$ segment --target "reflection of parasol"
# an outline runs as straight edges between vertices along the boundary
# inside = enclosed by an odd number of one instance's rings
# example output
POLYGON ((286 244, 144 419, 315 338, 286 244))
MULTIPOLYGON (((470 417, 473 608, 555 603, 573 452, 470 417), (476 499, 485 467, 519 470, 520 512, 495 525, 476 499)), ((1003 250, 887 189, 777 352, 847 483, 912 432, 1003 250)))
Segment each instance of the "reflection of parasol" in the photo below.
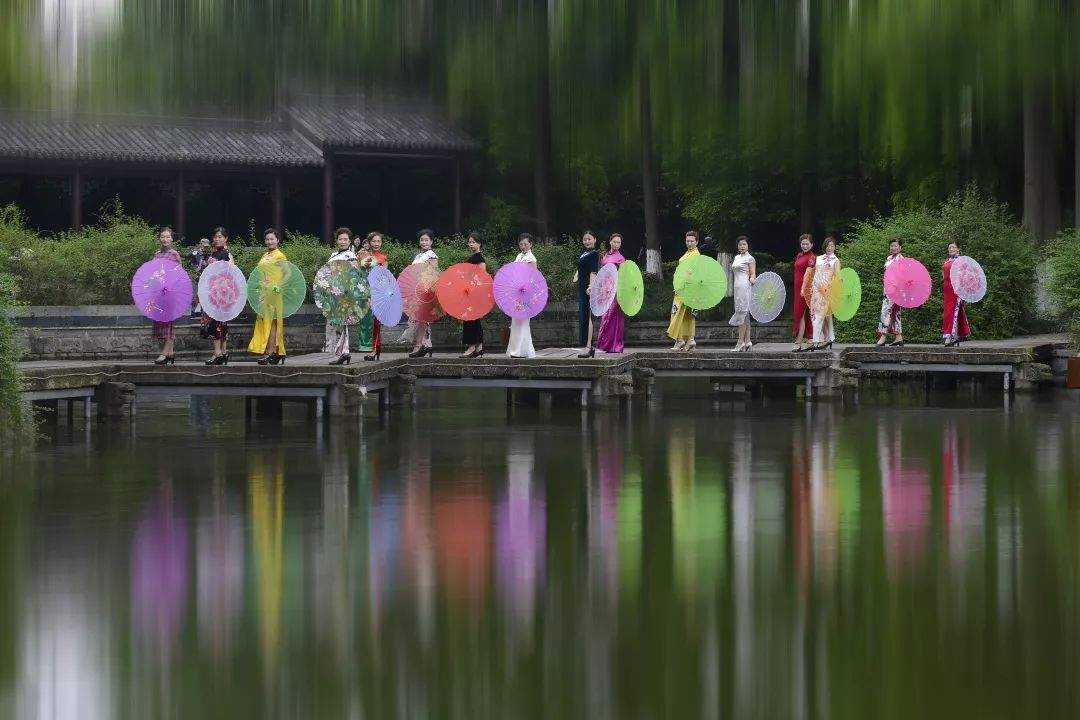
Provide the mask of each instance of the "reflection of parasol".
POLYGON ((368 281, 370 295, 371 309, 375 317, 382 325, 390 327, 397 325, 401 321, 402 311, 402 298, 397 279, 393 275, 386 267, 376 265, 369 270, 368 281))
POLYGON ((830 304, 833 316, 837 321, 848 321, 856 314, 861 302, 861 282, 857 273, 851 268, 843 268, 832 284, 830 290, 830 304))
POLYGON ((637 264, 631 260, 624 261, 618 270, 617 300, 623 313, 628 317, 633 317, 639 312, 644 300, 644 285, 641 271, 637 264))
POLYGON ((439 303, 448 315, 462 321, 478 320, 486 315, 494 306, 492 287, 493 281, 490 275, 477 264, 467 263, 458 263, 447 268, 439 277, 436 290, 439 303))
POLYGON ((239 267, 229 261, 216 261, 209 264, 201 273, 198 284, 198 297, 202 311, 213 320, 220 322, 227 322, 236 318, 243 310, 247 301, 247 281, 239 267))
POLYGON ((181 265, 172 260, 164 258, 155 258, 140 266, 136 271, 131 282, 132 297, 135 305, 144 316, 156 322, 172 322, 190 311, 193 289, 190 277, 181 265))
POLYGON ((253 310, 259 315, 269 319, 287 318, 296 312, 302 304, 307 294, 306 282, 300 269, 294 264, 286 260, 260 263, 253 269, 248 279, 248 301, 253 310))
POLYGON ((532 263, 512 262, 501 267, 496 274, 493 283, 493 292, 495 301, 504 313, 513 319, 528 319, 534 317, 546 306, 548 298, 548 286, 545 278, 532 263))
POLYGON ((727 282, 724 268, 714 259, 704 255, 697 255, 679 263, 673 280, 674 290, 684 305, 695 310, 705 310, 716 306, 726 294, 727 282))
POLYGON ((777 273, 769 271, 758 275, 751 290, 751 296, 749 311, 753 318, 760 323, 767 323, 776 319, 783 309, 786 299, 786 291, 783 279, 777 273))
POLYGON ((969 256, 961 256, 953 260, 950 271, 950 280, 956 294, 961 300, 971 303, 979 302, 985 295, 987 291, 987 282, 985 274, 979 263, 969 256))
POLYGON ((429 323, 437 321, 445 314, 438 301, 436 289, 440 273, 437 267, 430 263, 425 262, 410 265, 403 270, 398 278, 405 314, 414 321, 429 323))
POLYGON ((356 325, 369 312, 369 295, 367 286, 356 261, 337 260, 326 264, 316 272, 312 288, 316 306, 321 310, 329 323, 335 326, 356 325))
POLYGON ((916 308, 925 303, 929 297, 931 289, 931 277, 925 266, 917 260, 907 257, 901 257, 893 261, 884 273, 884 291, 889 300, 903 308, 916 308))
POLYGON ((605 314, 615 300, 617 288, 618 267, 610 263, 602 267, 594 279, 589 293, 591 310, 594 316, 601 317, 605 314))

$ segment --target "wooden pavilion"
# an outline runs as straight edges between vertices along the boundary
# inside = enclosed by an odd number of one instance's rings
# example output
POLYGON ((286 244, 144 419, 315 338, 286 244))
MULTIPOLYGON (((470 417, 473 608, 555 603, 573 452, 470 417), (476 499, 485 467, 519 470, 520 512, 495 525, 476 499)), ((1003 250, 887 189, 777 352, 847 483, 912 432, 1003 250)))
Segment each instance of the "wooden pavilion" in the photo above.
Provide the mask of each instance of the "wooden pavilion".
POLYGON ((322 180, 322 236, 328 242, 335 226, 334 192, 336 174, 347 165, 369 165, 384 173, 387 164, 399 162, 431 164, 447 174, 452 189, 453 230, 461 230, 461 161, 477 145, 467 135, 426 106, 384 106, 341 102, 292 105, 282 109, 280 121, 266 122, 120 116, 65 116, 26 114, 0 116, 0 175, 65 176, 71 184, 70 227, 79 230, 83 224, 83 192, 88 176, 169 179, 175 188, 175 208, 172 223, 180 238, 186 238, 185 185, 201 178, 231 176, 264 181, 272 193, 272 225, 282 233, 285 226, 285 181, 303 177, 322 180))

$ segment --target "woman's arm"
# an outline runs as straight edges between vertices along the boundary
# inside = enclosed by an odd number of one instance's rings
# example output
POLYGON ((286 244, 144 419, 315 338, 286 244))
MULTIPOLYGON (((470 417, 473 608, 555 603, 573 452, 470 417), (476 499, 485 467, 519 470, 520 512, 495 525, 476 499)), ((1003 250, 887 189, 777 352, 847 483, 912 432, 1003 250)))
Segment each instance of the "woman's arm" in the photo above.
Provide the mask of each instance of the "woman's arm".
POLYGON ((749 273, 750 275, 749 280, 751 284, 756 283, 756 261, 751 260, 749 264, 749 273))
POLYGON ((588 285, 586 289, 586 294, 589 295, 591 294, 591 289, 597 273, 591 272, 589 276, 589 281, 588 285))

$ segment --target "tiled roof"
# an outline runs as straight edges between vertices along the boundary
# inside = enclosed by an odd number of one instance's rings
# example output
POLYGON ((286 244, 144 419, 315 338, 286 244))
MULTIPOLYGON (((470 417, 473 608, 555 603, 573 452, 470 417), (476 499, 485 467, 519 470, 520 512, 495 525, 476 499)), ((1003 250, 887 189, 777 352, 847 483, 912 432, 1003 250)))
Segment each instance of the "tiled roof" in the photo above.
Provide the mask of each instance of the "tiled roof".
POLYGON ((0 117, 0 159, 47 159, 85 161, 180 163, 274 167, 317 167, 323 164, 322 154, 297 134, 279 125, 222 121, 156 120, 152 122, 142 122, 128 118, 86 120, 28 116, 24 117, 0 117))
POLYGON ((287 112, 295 125, 316 143, 327 149, 365 150, 387 152, 456 152, 472 150, 477 147, 473 140, 449 121, 423 106, 381 106, 377 104, 342 105, 326 105, 314 104, 290 107, 287 112))

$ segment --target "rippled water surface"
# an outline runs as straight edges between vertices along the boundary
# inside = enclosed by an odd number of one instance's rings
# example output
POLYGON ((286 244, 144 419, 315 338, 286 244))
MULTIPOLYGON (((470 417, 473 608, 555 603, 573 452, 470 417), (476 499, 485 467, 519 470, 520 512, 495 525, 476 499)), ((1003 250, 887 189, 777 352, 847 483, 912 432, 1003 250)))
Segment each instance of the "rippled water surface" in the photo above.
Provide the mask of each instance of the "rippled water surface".
POLYGON ((506 408, 501 394, 431 393, 418 408, 346 425, 317 426, 297 406, 246 427, 238 401, 141 406, 134 425, 68 426, 63 418, 34 449, 0 467, 0 717, 350 717, 758 717, 765 718, 1076 717, 1080 707, 1080 429, 1075 398, 959 401, 900 407, 756 401, 714 404, 686 386, 649 405, 587 415, 571 409, 506 408))

